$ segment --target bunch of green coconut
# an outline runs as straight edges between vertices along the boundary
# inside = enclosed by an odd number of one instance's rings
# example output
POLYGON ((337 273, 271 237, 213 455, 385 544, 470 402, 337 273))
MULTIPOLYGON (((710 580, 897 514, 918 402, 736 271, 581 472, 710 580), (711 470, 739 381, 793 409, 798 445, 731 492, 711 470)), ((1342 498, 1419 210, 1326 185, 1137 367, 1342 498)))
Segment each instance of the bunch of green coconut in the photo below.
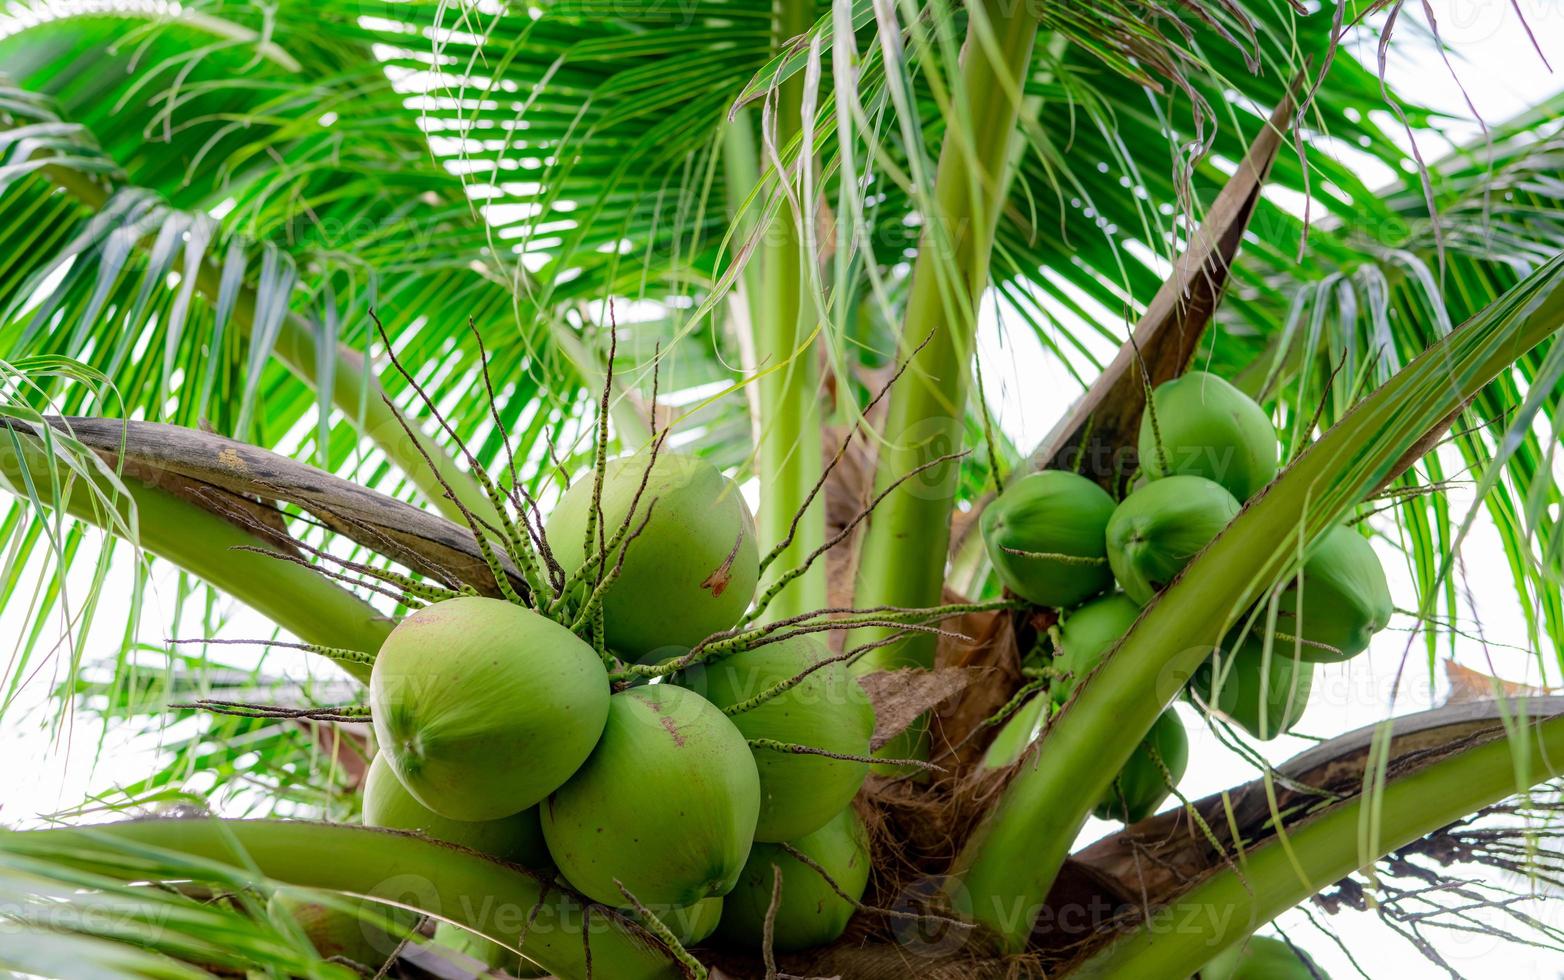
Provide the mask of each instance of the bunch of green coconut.
MULTIPOLYGON (((1271 482, 1278 470, 1278 438, 1265 409, 1224 379, 1209 373, 1192 372, 1156 387, 1141 420, 1138 443, 1142 479, 1118 502, 1096 482, 1073 472, 1054 470, 1031 474, 1012 485, 983 513, 982 530, 990 559, 1005 588, 1031 603, 1060 611, 1037 667, 1049 689, 1009 719, 989 749, 989 763, 1000 767, 1017 759, 1056 708, 1062 705, 1135 623, 1142 611, 1235 517, 1245 502, 1271 482)), ((1367 537, 1349 525, 1333 527, 1304 555, 1301 569, 1255 605, 1189 681, 1185 695, 1265 741, 1292 729, 1307 703, 1316 664, 1342 662, 1365 651, 1373 634, 1387 626, 1393 607, 1383 569, 1367 537)), ((1183 774, 1188 758, 1187 735, 1171 707, 1159 718, 1096 809, 1097 816, 1132 823, 1156 812, 1183 774)))
MULTIPOLYGON (((867 773, 874 710, 844 663, 808 633, 746 645, 743 623, 760 575, 753 517, 734 484, 704 460, 650 451, 613 461, 569 488, 547 520, 533 553, 545 556, 556 587, 509 600, 471 595, 431 603, 404 618, 373 659, 369 701, 377 750, 367 775, 362 818, 370 826, 419 833, 559 878, 588 900, 623 911, 665 939, 759 951, 773 892, 773 865, 781 870, 781 896, 772 923, 774 949, 792 950, 830 942, 842 933, 868 882, 867 830, 851 804, 867 773)), ((513 950, 442 924, 435 939, 519 976, 529 968, 513 950)))

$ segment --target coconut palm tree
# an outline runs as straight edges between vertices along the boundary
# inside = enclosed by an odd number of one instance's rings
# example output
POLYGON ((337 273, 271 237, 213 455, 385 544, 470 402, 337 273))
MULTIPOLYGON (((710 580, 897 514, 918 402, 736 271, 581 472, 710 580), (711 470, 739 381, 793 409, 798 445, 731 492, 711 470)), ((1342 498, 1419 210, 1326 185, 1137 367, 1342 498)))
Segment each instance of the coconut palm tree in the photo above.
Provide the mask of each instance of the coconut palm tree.
MULTIPOLYGON (((9 16, 0 35, 0 344, 5 382, 6 609, 21 616, 12 690, 51 657, 64 666, 56 700, 128 730, 162 731, 158 768, 102 802, 144 818, 6 833, 0 840, 8 914, 25 940, 0 951, 5 967, 50 976, 345 975, 278 906, 284 886, 307 888, 333 914, 363 914, 365 896, 473 930, 559 977, 843 975, 998 976, 1187 977, 1295 905, 1378 889, 1386 917, 1437 957, 1414 916, 1395 917, 1407 868, 1449 887, 1436 859, 1495 865, 1556 885, 1556 863, 1526 828, 1557 817, 1564 702, 1536 695, 1440 709, 1339 736, 1273 768, 1212 712, 1208 722, 1263 765, 1259 778, 1074 849, 1091 808, 1226 632, 1296 575, 1302 557, 1333 526, 1358 521, 1405 555, 1427 662, 1455 643, 1463 608, 1455 556, 1480 507, 1495 526, 1539 664, 1564 651, 1556 418, 1564 366, 1564 211, 1555 102, 1488 129, 1481 145, 1409 158, 1383 109, 1422 147, 1435 141, 1434 114, 1337 50, 1345 37, 1404 27, 1401 5, 1100 2, 921 4, 704 2, 280 4, 40 5, 9 16), (431 840, 354 826, 367 752, 363 681, 399 616, 462 592, 525 599, 544 585, 528 522, 605 456, 670 440, 756 486, 757 534, 767 558, 750 625, 833 625, 879 708, 883 769, 858 800, 876 828, 875 877, 844 941, 786 956, 686 949, 656 917, 597 906, 558 882, 431 840), (999 766, 982 761, 993 734, 1041 685, 1028 655, 1058 618, 1003 593, 977 533, 984 508, 1029 471, 1070 468, 1119 495, 1131 482, 1146 391, 1199 363, 1264 404, 1282 436, 1285 468, 1153 602, 1072 697, 999 766), (1016 446, 997 428, 974 350, 986 303, 1080 382, 1082 396, 1039 446, 1016 446), (342 671, 304 683, 230 656, 229 646, 141 642, 148 558, 180 568, 179 604, 200 603, 200 627, 155 622, 156 636, 220 638, 231 598, 342 671), (130 550, 129 622, 112 657, 89 657, 94 614, 130 550), (267 819, 176 819, 192 774, 267 819), (1477 489, 1470 511, 1451 492, 1464 478, 1477 489)), ((449 943, 395 942, 381 970, 430 971, 449 943)))

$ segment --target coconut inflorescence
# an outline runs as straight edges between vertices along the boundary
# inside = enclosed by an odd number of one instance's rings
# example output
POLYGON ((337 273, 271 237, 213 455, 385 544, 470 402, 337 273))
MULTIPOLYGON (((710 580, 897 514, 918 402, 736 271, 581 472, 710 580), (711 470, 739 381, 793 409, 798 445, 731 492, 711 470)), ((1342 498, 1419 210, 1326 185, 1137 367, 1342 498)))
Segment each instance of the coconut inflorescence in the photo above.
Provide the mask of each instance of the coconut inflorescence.
POLYGON ((752 600, 760 572, 754 520, 736 485, 707 461, 672 453, 644 453, 609 461, 604 468, 599 499, 600 521, 593 519, 594 478, 581 478, 567 490, 545 525, 549 543, 564 570, 573 573, 610 543, 621 527, 629 527, 622 543, 604 557, 605 575, 618 567, 618 577, 607 588, 603 603, 606 644, 628 660, 641 660, 664 648, 688 649, 711 634, 733 627, 752 600), (589 523, 595 524, 594 545, 588 549, 586 538, 589 523))
POLYGON ((1112 497, 1096 483, 1071 472, 1052 470, 1030 474, 1009 487, 982 513, 981 528, 989 559, 1004 585, 1017 595, 1039 606, 1069 607, 1101 592, 1112 584, 1112 573, 1107 563, 1105 532, 1115 505, 1112 497))
MULTIPOLYGON (((548 522, 542 580, 534 573, 528 595, 497 599, 464 596, 436 601, 403 619, 384 642, 371 671, 371 712, 378 749, 367 778, 363 818, 368 825, 414 832, 528 867, 551 868, 584 897, 638 916, 650 912, 682 943, 700 942, 714 930, 755 842, 811 841, 848 808, 867 774, 875 711, 846 664, 808 634, 771 642, 735 642, 661 670, 653 669, 739 622, 753 597, 758 568, 753 521, 732 483, 707 464, 671 455, 646 455, 606 464, 592 546, 585 534, 595 480, 578 481, 548 522)), ((486 937, 445 929, 438 938, 492 965, 522 963, 486 937)), ((867 855, 853 862, 867 875, 867 855)))
POLYGON ((508 817, 538 803, 573 774, 594 748, 608 715, 609 689, 605 666, 591 647, 565 627, 529 609, 498 599, 465 596, 436 603, 407 616, 386 638, 375 660, 370 681, 370 701, 376 739, 401 784, 425 807, 453 820, 478 821, 508 817))
MULTIPOLYGON (((1137 447, 1141 467, 1119 503, 1094 482, 1073 473, 1052 471, 1028 475, 1007 488, 981 516, 984 543, 996 576, 1012 594, 1057 612, 1057 624, 1044 635, 1053 655, 1025 665, 1031 690, 1046 689, 1047 695, 1021 701, 992 738, 983 760, 988 769, 1016 763, 1053 713, 1061 709, 1155 599, 1238 515, 1244 504, 1272 482, 1279 468, 1279 438, 1264 408, 1224 379, 1199 371, 1159 384, 1142 414, 1137 447), (1106 571, 1091 560, 1105 554, 1106 571)), ((1293 728, 1308 703, 1315 663, 1340 661, 1364 652, 1373 634, 1387 626, 1393 607, 1383 570, 1367 538, 1349 526, 1337 526, 1315 541, 1300 563, 1285 561, 1287 542, 1278 541, 1277 580, 1249 610, 1234 609, 1233 631, 1219 660, 1207 661, 1188 681, 1188 693, 1197 703, 1227 717, 1258 739, 1271 739, 1293 728)), ((1168 710, 1155 722, 1096 811, 1099 816, 1134 821, 1153 813, 1182 773, 1189 747, 1178 717, 1168 710)))
POLYGON ((791 842, 789 846, 819 866, 819 870, 800 860, 781 844, 756 844, 735 888, 724 901, 723 913, 716 935, 723 943, 755 951, 762 947, 767 914, 771 907, 776 873, 781 872, 781 890, 773 922, 773 946, 778 951, 791 951, 829 943, 843 934, 866 888, 871 867, 866 829, 858 816, 849 806, 811 834, 791 842))
POLYGON ((1176 474, 1204 477, 1224 487, 1239 501, 1246 500, 1276 476, 1278 465, 1278 439, 1265 409, 1224 379, 1211 373, 1193 371, 1159 385, 1153 393, 1151 409, 1143 414, 1139 431, 1138 450, 1142 469, 1152 481, 1176 474))
MULTIPOLYGON (((804 633, 685 671, 678 683, 698 691, 719 708, 729 712, 731 720, 745 738, 806 746, 826 752, 862 757, 868 755, 875 724, 874 708, 844 662, 827 663, 831 652, 811 635, 804 633), (805 677, 773 696, 767 695, 808 671, 805 677)), ((850 802, 867 776, 869 766, 861 761, 758 747, 753 749, 760 780, 761 808, 754 839, 767 843, 794 839, 815 831, 850 802)))
POLYGON ((760 781, 749 745, 727 716, 700 695, 669 683, 631 688, 613 695, 601 740, 578 772, 542 804, 542 827, 549 851, 568 883, 594 901, 618 907, 628 903, 616 881, 647 905, 686 906, 730 891, 750 851, 760 809, 760 781))

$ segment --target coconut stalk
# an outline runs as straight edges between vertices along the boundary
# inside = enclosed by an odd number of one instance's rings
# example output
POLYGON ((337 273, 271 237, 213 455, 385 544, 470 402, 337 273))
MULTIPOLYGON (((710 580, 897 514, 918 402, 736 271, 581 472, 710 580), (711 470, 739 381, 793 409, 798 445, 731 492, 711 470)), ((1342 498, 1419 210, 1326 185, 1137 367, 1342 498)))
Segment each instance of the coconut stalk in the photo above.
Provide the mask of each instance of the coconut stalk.
MULTIPOLYGON (((757 379, 759 472, 763 488, 757 518, 759 540, 768 548, 793 537, 771 563, 761 583, 762 592, 788 570, 797 567, 825 540, 824 501, 805 503, 820 477, 822 417, 818 361, 815 353, 813 303, 806 303, 813 236, 800 226, 807 211, 800 176, 809 165, 811 148, 800 141, 805 79, 797 73, 779 86, 762 123, 769 152, 783 158, 772 160, 777 180, 775 191, 785 199, 762 236, 758 310, 753 307, 750 326, 756 365, 761 373, 757 379), (799 143, 796 170, 787 172, 782 161, 790 144, 799 143)), ((827 605, 825 566, 821 563, 787 585, 766 609, 771 618, 782 618, 827 605)), ((774 43, 779 49, 814 26, 813 0, 779 0, 773 26, 774 43)), ((746 155, 730 148, 730 176, 744 169, 746 155)), ((742 117, 733 126, 745 125, 742 117)))
POLYGON ((1528 703, 1520 701, 1499 706, 1515 714, 1506 718, 1510 734, 1460 751, 1411 773, 1379 784, 1376 778, 1396 721, 1385 721, 1370 734, 1368 780, 1372 790, 1287 828, 1284 835, 1243 850, 1233 866, 1222 866, 1062 976, 1122 980, 1190 975, 1218 953, 1315 893, 1389 853, 1493 803, 1564 772, 1564 715, 1555 713, 1541 721, 1527 721, 1528 703), (1205 909, 1206 930, 1168 929, 1169 917, 1191 909, 1205 909))
MULTIPOLYGON (((941 147, 933 192, 913 272, 899 342, 899 358, 910 365, 890 397, 876 469, 875 492, 883 491, 903 475, 960 446, 979 300, 986 285, 1004 180, 1039 21, 1036 5, 985 0, 972 11, 962 55, 952 124, 941 147)), ((950 460, 891 491, 872 515, 860 554, 857 606, 931 606, 940 603, 959 463, 950 460)), ((915 636, 868 653, 858 664, 861 671, 932 665, 934 649, 932 638, 915 636)))
POLYGON ((688 976, 670 952, 645 930, 604 906, 585 907, 579 897, 544 878, 462 848, 399 832, 293 820, 227 820, 192 818, 139 820, 89 827, 0 833, 0 851, 46 858, 55 863, 131 880, 155 878, 141 862, 125 860, 138 851, 155 866, 158 850, 248 868, 279 883, 344 892, 393 904, 462 925, 513 948, 557 976, 567 978, 610 977, 616 980, 671 980, 688 976))
MULTIPOLYGON (((484 594, 501 594, 470 529, 406 503, 285 456, 229 438, 169 424, 84 417, 48 418, 50 425, 115 464, 122 463, 149 480, 167 475, 190 482, 209 500, 225 494, 276 500, 296 505, 338 533, 372 551, 448 585, 469 584, 484 594)), ((524 589, 526 584, 509 559, 500 560, 513 588, 524 589)))
POLYGON ((962 849, 947 895, 959 911, 989 929, 1007 950, 1023 949, 1037 913, 1088 813, 1155 720, 1246 607, 1287 572, 1299 553, 1367 494, 1414 462, 1426 448, 1425 442, 1483 386, 1564 325, 1564 255, 1550 261, 1497 303, 1430 347, 1311 446, 1263 493, 1149 606, 1122 641, 1084 681, 1043 740, 1029 749, 997 804, 962 849))
MULTIPOLYGON (((147 551, 169 561, 245 603, 308 643, 374 653, 393 624, 368 602, 302 566, 281 562, 249 549, 276 550, 276 538, 258 534, 176 493, 128 475, 120 477, 123 493, 101 477, 93 488, 76 484, 61 501, 67 513, 113 533, 128 536, 147 551)), ((63 483, 59 464, 42 450, 34 439, 13 430, 0 453, 0 477, 13 488, 63 483)), ((370 669, 363 664, 342 663, 343 668, 358 680, 367 681, 370 669)), ((47 507, 60 498, 39 489, 34 501, 47 507)))

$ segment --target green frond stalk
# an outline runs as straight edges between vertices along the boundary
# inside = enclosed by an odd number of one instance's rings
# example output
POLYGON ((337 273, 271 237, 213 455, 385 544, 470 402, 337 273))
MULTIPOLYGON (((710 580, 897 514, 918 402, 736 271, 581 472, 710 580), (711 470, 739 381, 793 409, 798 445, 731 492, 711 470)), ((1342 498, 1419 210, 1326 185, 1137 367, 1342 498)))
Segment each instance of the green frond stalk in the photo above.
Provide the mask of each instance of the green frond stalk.
MULTIPOLYGON (((812 230, 801 226, 815 209, 800 197, 805 184, 798 177, 812 163, 800 137, 804 97, 804 78, 797 75, 782 84, 777 96, 773 145, 785 164, 790 144, 800 143, 794 172, 779 172, 773 192, 785 198, 770 225, 762 230, 760 301, 750 323, 759 377, 756 382, 759 412, 758 469, 763 488, 757 520, 759 539, 766 548, 785 540, 797 516, 799 524, 790 544, 767 569, 761 583, 763 590, 816 549, 826 537, 824 501, 816 500, 799 515, 822 470, 822 413, 814 304, 807 299, 814 259, 812 230)), ((811 569, 786 585, 768 609, 774 619, 827 604, 825 568, 811 569)), ((809 30, 814 24, 815 6, 812 0, 779 0, 773 31, 778 47, 809 30)), ((745 164, 740 153, 734 168, 745 164)))
POLYGON ((296 820, 225 820, 192 818, 136 820, 104 826, 0 833, 0 851, 46 856, 52 861, 103 874, 149 877, 143 863, 155 862, 160 852, 253 869, 263 876, 285 884, 345 892, 395 904, 462 925, 489 938, 515 944, 523 954, 558 977, 579 980, 592 976, 628 980, 677 980, 685 975, 667 949, 641 928, 603 906, 584 906, 574 894, 550 884, 546 879, 464 849, 404 833, 296 820), (127 853, 144 859, 127 862, 127 853))
POLYGON ((1050 726, 1049 735, 1025 755, 1001 798, 969 840, 957 862, 949 894, 959 911, 991 930, 1011 950, 1021 949, 1030 933, 1033 915, 1012 915, 1014 909, 1039 909, 1089 812, 1152 723, 1265 586, 1286 574, 1302 548, 1427 450, 1427 442, 1474 394, 1564 325, 1564 257, 1546 263, 1500 301, 1430 347, 1313 444, 1206 549, 1146 611, 1050 726))
POLYGON ((1564 772, 1564 717, 1557 715, 1533 724, 1524 719, 1525 702, 1516 702, 1513 734, 1457 753, 1335 807, 1240 855, 1237 866, 1218 870, 1175 899, 1174 910, 1202 909, 1200 930, 1165 929, 1169 910, 1154 910, 1151 919, 1127 933, 1069 974, 1082 980, 1148 980, 1189 975, 1221 951, 1325 887, 1374 862, 1378 858, 1500 800, 1564 772))
MULTIPOLYGON (((374 654, 394 624, 372 605, 309 568, 267 557, 274 544, 193 503, 131 477, 123 477, 124 494, 107 485, 91 490, 77 483, 64 499, 69 514, 117 534, 130 527, 141 547, 245 603, 309 644, 374 654), (118 515, 107 512, 105 499, 116 500, 118 515)), ((9 486, 42 485, 51 477, 52 462, 17 433, 15 442, 0 450, 0 475, 9 486)), ((332 657, 347 673, 367 683, 371 665, 332 657)), ((50 503, 40 494, 40 503, 50 503)))
MULTIPOLYGON (((939 156, 932 204, 914 268, 898 346, 904 359, 927 336, 933 339, 909 360, 909 369, 891 394, 877 465, 876 487, 881 489, 928 461, 961 447, 979 298, 988 284, 990 258, 1025 81, 1038 28, 1038 5, 989 1, 973 9, 961 62, 959 99, 939 156)), ((930 606, 939 603, 959 465, 952 461, 889 493, 872 515, 862 547, 856 605, 930 606)), ((858 662, 863 671, 933 663, 933 638, 913 635, 904 643, 878 648, 858 662)))

